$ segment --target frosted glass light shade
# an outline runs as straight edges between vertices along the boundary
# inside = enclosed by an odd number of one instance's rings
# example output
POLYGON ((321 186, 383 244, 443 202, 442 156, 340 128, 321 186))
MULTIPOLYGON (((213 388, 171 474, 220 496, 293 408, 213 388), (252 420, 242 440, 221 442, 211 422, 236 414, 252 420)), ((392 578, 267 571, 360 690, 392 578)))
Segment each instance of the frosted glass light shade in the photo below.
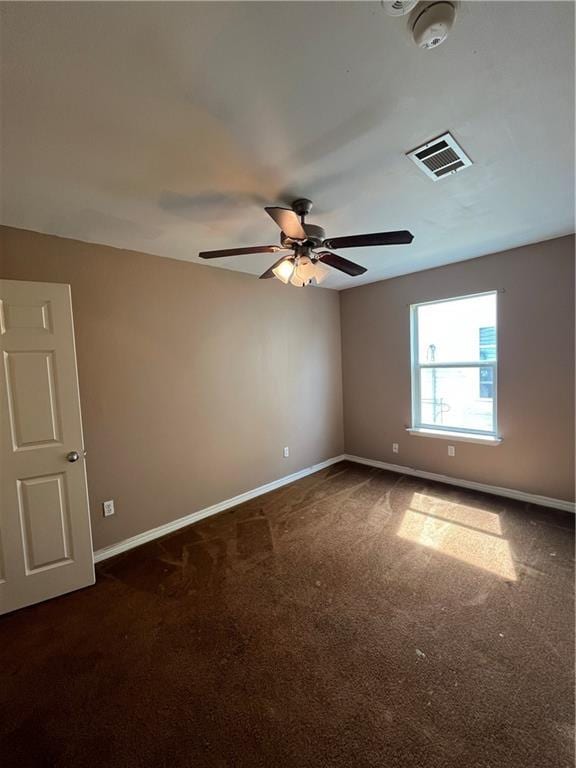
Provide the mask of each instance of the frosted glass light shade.
POLYGON ((290 283, 295 286, 298 287, 304 287, 307 283, 307 281, 303 281, 298 275, 296 269, 295 269, 290 279, 290 283))
POLYGON ((319 262, 314 263, 314 278, 317 284, 319 285, 325 280, 329 273, 329 269, 326 266, 319 262))
POLYGON ((298 288, 310 284, 314 279, 318 285, 325 280, 329 273, 329 269, 323 264, 318 261, 314 261, 306 256, 302 256, 296 260, 289 258, 284 259, 273 270, 274 275, 285 284, 290 283, 298 288))
POLYGON ((304 256, 300 258, 298 265, 295 270, 295 274, 298 280, 299 280, 304 284, 308 284, 314 276, 315 272, 315 267, 311 260, 308 257, 304 256))
POLYGON ((293 274, 294 270, 294 262, 288 259, 286 259, 273 269, 274 275, 285 284, 289 282, 293 274))

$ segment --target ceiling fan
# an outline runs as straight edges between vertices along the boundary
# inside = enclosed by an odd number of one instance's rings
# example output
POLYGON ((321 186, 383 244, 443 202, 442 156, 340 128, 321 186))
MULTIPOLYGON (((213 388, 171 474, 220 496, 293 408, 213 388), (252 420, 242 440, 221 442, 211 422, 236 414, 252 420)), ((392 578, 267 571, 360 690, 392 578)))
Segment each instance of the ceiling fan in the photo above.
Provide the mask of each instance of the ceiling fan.
POLYGON ((357 276, 367 272, 366 268, 325 249, 410 244, 414 236, 406 230, 330 238, 326 238, 324 229, 319 226, 306 223, 305 219, 312 209, 312 201, 302 198, 294 201, 291 209, 279 207, 265 207, 265 209, 281 230, 280 245, 270 245, 246 247, 232 249, 200 252, 199 257, 205 259, 219 258, 245 254, 274 253, 289 251, 261 275, 259 279, 277 278, 283 282, 301 287, 310 284, 314 278, 317 284, 322 283, 329 273, 328 266, 352 276, 357 276))

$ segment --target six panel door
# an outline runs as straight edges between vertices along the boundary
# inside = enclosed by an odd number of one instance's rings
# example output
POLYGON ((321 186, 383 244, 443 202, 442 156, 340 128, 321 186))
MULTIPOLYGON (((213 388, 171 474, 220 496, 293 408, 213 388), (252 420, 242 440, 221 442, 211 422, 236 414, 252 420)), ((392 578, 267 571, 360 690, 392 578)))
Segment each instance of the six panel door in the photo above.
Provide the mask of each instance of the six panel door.
POLYGON ((1 402, 0 551, 0 613, 5 613, 94 583, 93 557, 70 290, 69 285, 0 280, 0 332, 2 361, 1 402))

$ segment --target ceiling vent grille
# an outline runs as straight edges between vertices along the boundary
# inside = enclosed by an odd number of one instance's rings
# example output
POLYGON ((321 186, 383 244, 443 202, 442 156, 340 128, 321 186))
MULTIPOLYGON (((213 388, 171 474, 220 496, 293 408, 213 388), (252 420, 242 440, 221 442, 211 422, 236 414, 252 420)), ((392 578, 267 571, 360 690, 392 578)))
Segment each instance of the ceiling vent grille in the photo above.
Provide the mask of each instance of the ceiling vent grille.
POLYGON ((430 178, 436 181, 458 172, 472 164, 471 160, 448 132, 407 153, 408 157, 430 178))

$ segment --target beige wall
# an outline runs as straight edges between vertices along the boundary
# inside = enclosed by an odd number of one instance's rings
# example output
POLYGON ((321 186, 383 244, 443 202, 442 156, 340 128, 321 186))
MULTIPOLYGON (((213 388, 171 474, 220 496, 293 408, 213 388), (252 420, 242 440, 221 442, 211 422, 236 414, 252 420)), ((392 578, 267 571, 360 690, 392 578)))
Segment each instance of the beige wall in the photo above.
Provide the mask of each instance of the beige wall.
POLYGON ((344 449, 342 421, 342 375, 344 384, 345 451, 361 456, 562 499, 574 497, 574 237, 568 237, 340 292, 318 289, 302 291, 239 273, 8 228, 0 228, 0 276, 13 279, 71 283, 95 545, 98 549, 341 453, 344 449), (456 457, 447 458, 447 441, 408 436, 405 429, 410 420, 409 304, 494 289, 505 289, 499 296, 499 424, 505 441, 496 448, 456 442, 456 457), (103 519, 100 502, 113 497, 117 516, 103 519), (391 442, 400 442, 400 455, 392 454, 391 442), (290 459, 282 458, 282 446, 290 446, 290 459))
POLYGON ((345 445, 347 453, 438 473, 562 499, 574 499, 574 236, 569 236, 341 292, 345 445), (409 306, 413 303, 499 289, 499 351, 498 418, 503 441, 497 448, 457 442, 455 458, 448 458, 446 440, 410 436, 405 430, 411 419, 409 306), (400 455, 392 454, 392 442, 400 443, 400 455))
POLYGON ((339 454, 343 451, 339 294, 325 289, 299 290, 239 273, 8 228, 0 228, 1 277, 71 284, 95 548, 103 547, 339 454), (103 519, 101 501, 114 498, 117 516, 103 519), (282 458, 283 446, 290 446, 290 459, 282 458))

